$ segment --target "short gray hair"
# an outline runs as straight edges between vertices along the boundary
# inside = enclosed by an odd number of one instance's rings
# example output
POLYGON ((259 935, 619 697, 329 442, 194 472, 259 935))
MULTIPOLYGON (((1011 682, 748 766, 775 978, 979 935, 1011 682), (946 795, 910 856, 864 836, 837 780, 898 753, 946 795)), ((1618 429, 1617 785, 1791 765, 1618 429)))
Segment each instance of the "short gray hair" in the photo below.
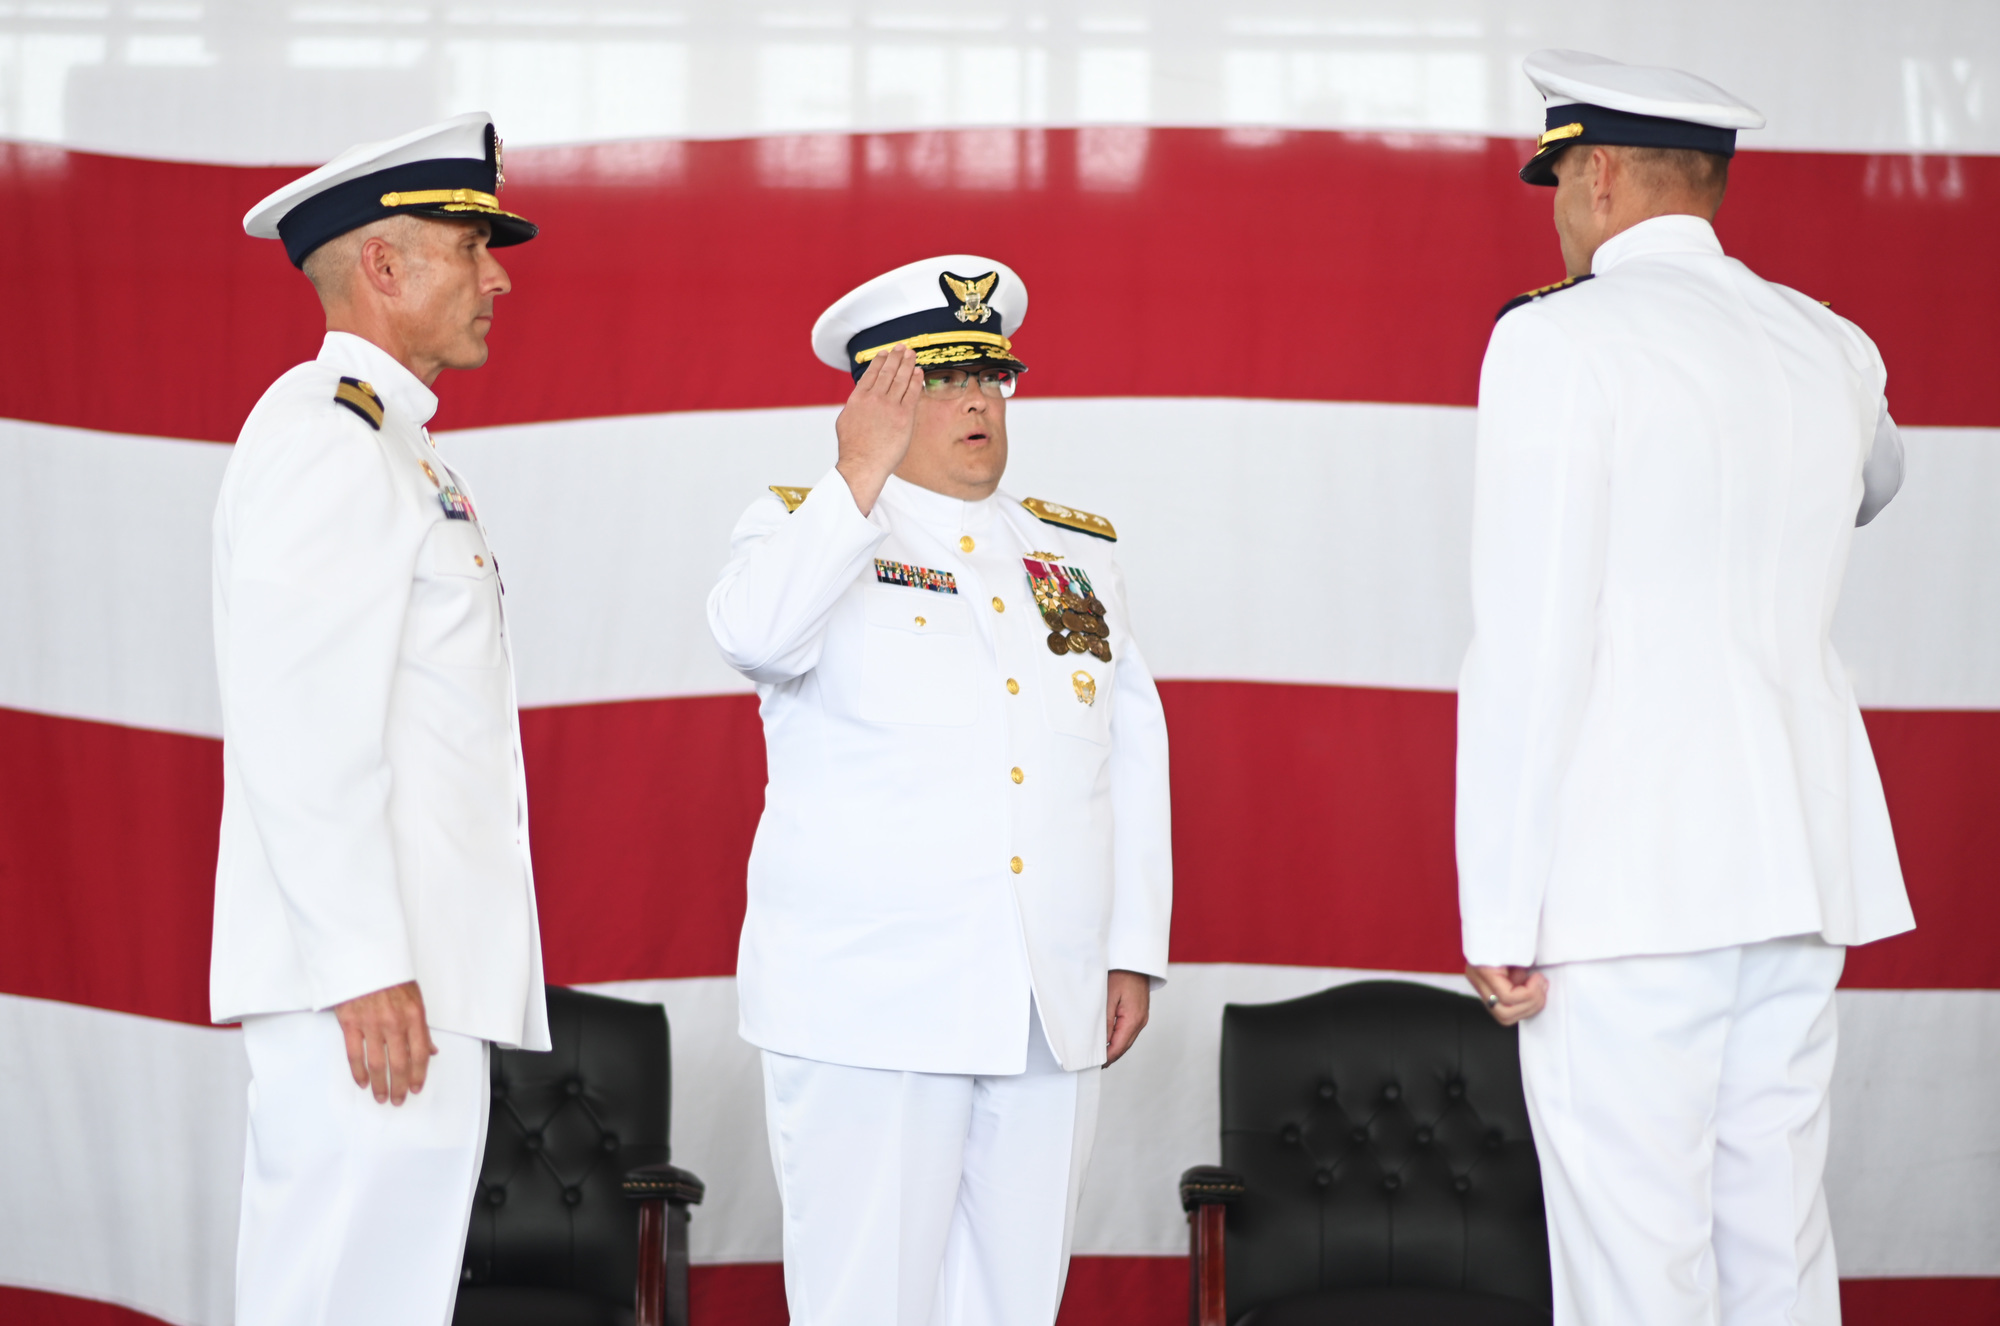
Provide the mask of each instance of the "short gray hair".
POLYGON ((1626 146, 1619 149, 1647 183, 1658 189, 1684 188, 1719 204, 1726 190, 1731 159, 1720 154, 1696 149, 1649 146, 1626 146))
POLYGON ((421 218, 408 215, 395 215, 372 222, 327 241, 309 253, 300 267, 325 305, 346 297, 362 245, 371 237, 382 236, 403 249, 414 248, 412 231, 421 224, 421 218))

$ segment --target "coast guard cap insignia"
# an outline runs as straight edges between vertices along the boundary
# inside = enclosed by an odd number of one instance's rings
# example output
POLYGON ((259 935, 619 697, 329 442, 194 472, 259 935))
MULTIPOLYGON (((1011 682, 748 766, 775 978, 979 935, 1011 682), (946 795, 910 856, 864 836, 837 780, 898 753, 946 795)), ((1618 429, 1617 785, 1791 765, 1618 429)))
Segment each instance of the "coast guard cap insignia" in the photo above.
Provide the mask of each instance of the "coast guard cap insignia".
POLYGON ((956 302, 952 311, 957 320, 963 323, 984 323, 991 318, 993 311, 984 301, 989 297, 998 281, 998 271, 973 278, 963 278, 949 272, 941 273, 940 282, 950 297, 956 302))

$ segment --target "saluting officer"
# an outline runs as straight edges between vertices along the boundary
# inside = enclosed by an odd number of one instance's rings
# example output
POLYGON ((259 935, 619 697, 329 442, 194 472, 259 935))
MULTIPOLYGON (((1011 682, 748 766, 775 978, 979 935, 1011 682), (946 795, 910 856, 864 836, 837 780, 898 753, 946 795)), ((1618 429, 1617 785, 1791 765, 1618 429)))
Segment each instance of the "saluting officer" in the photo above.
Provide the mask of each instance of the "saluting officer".
POLYGON ((749 868, 749 898, 738 963, 742 1035, 764 1051, 767 1122, 784 1209, 784 1259, 791 1320, 799 1326, 1030 1326, 1055 1320, 1096 1119, 1099 1068, 1130 1048, 1166 970, 1170 885, 1167 738, 1160 700, 1132 634, 1110 520, 999 490, 1007 458, 1006 405, 1024 368, 1010 348, 1028 299, 1014 271, 993 260, 957 254, 909 264, 866 283, 831 306, 812 331, 817 356, 859 379, 836 423, 839 462, 811 488, 775 488, 744 514, 708 613, 726 659, 758 684, 770 778, 749 868))
POLYGON ((241 1021, 252 1075, 234 1317, 241 1326, 449 1322, 486 1125, 489 1045, 549 1048, 513 680, 497 564, 469 490, 427 434, 440 372, 483 365, 495 299, 510 283, 489 249, 533 239, 536 227, 499 206, 500 144, 483 112, 354 149, 258 203, 243 222, 250 235, 280 239, 321 297, 328 331, 317 359, 285 372, 248 416, 226 470, 214 523, 213 605, 224 731, 224 793, 210 980, 214 1020, 241 1021))
POLYGON ((1457 827, 1464 945, 1472 979, 1502 1023, 1521 1022, 1521 1061, 1547 1196, 1557 1326, 1837 1323, 1838 1285, 1822 1187, 1836 1034, 1834 992, 1847 948, 1912 928, 1883 793, 1850 681, 1828 638, 1851 541, 1900 486, 1903 452, 1884 400, 1884 364, 1867 335, 1811 298, 1765 281, 1723 252, 1713 230, 1738 129, 1762 127, 1757 111, 1698 77, 1546 50, 1525 63, 1547 103, 1547 128, 1522 180, 1554 187, 1554 217, 1569 280, 1509 303, 1492 334, 1480 386, 1472 546, 1474 635, 1460 687, 1457 827))

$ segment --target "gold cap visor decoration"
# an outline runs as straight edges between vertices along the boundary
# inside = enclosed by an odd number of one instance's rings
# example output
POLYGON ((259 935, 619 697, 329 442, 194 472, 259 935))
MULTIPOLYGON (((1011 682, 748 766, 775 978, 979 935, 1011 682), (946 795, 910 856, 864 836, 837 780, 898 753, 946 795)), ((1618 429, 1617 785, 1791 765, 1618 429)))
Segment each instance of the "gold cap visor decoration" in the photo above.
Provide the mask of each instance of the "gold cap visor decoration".
POLYGON ((1027 367, 1013 356, 1010 339, 1002 335, 955 332, 942 332, 917 335, 860 350, 854 354, 854 363, 862 367, 897 344, 908 344, 916 353, 917 362, 924 366, 966 364, 976 362, 994 363, 1022 372, 1027 367))

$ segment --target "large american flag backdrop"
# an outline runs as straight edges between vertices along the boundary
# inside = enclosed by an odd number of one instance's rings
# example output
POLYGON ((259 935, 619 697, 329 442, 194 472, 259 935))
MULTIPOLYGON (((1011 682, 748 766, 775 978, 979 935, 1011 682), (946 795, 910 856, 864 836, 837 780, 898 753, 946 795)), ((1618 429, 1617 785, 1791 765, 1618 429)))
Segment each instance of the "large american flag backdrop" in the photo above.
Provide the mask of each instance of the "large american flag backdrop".
POLYGON ((1111 1070, 1063 1320, 1169 1324, 1186 1311, 1177 1172, 1216 1157, 1218 1012, 1384 971, 1456 987, 1452 684, 1466 640, 1472 403, 1494 308, 1561 273, 1544 194, 1514 180, 1539 121, 1514 64, 1531 47, 1567 44, 1698 68, 1770 110, 1774 125, 1738 160, 1719 231, 1731 253, 1858 321, 1881 344, 1910 456, 1904 493, 1857 541, 1837 629, 1883 772, 1920 929, 1849 957, 1829 1187, 1851 1322, 2000 1322, 2000 901, 2000 243, 2000 32, 1989 9, 1927 0, 1836 22, 1805 5, 1586 8, 1573 3, 1401 6, 1273 1, 1262 8, 1160 3, 1078 13, 729 7, 716 14, 558 4, 538 10, 161 4, 0 5, 0 1253, 0 1317, 20 1322, 228 1324, 246 1070, 234 1030, 207 1026, 206 969, 221 769, 208 607, 208 523, 231 437, 267 382, 317 349, 319 312, 305 281, 238 224, 248 204, 350 141, 485 106, 512 137, 505 202, 543 224, 543 238, 513 251, 488 368, 441 381, 440 443, 470 472, 508 575, 550 979, 667 1005, 674 1031, 674 1157, 709 1183, 693 1229, 698 1320, 782 1322, 777 1212, 754 1053, 736 1038, 732 968, 764 769, 754 698, 716 656, 700 611, 736 515, 768 484, 809 484, 828 467, 842 379, 812 360, 805 332, 828 301, 874 272, 936 251, 990 252, 1032 287, 1009 488, 1110 515, 1172 726, 1177 888, 1170 980, 1131 1059, 1111 1070))

